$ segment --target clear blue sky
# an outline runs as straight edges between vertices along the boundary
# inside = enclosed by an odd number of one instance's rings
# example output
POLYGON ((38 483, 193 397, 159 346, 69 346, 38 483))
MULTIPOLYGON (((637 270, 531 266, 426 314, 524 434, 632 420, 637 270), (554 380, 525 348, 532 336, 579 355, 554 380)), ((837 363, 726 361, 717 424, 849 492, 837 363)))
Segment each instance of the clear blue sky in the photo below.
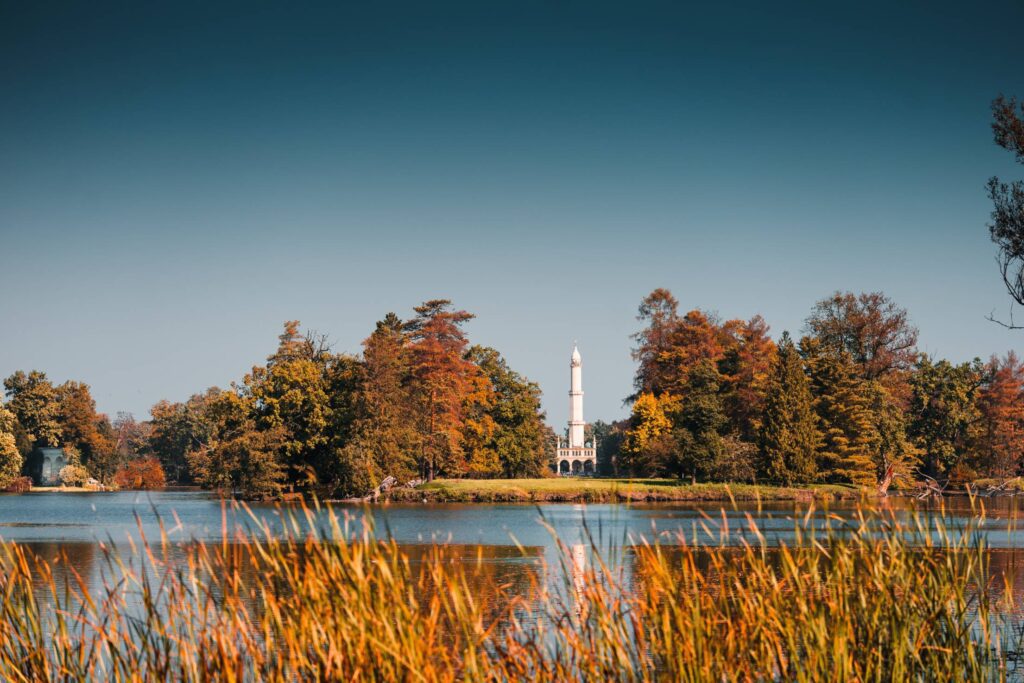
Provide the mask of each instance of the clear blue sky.
POLYGON ((883 290, 911 311, 924 350, 959 361, 1024 347, 1024 332, 1006 332, 983 318, 1008 306, 987 236, 986 178, 1024 174, 990 139, 988 104, 997 93, 1024 95, 1021 2, 963 3, 569 3, 524 1, 509 3, 220 3, 0 3, 0 376, 18 369, 42 368, 57 382, 73 377, 91 384, 101 410, 145 414, 158 398, 181 400, 210 385, 224 386, 272 351, 282 321, 293 318, 330 335, 339 350, 353 351, 388 310, 406 316, 419 301, 444 296, 479 316, 468 328, 473 341, 498 347, 518 370, 541 384, 552 423, 567 419, 568 355, 576 338, 584 355, 587 419, 618 419, 634 373, 629 353, 637 303, 652 287, 669 287, 685 306, 716 310, 726 318, 763 314, 776 333, 799 330, 814 301, 836 289, 883 290))

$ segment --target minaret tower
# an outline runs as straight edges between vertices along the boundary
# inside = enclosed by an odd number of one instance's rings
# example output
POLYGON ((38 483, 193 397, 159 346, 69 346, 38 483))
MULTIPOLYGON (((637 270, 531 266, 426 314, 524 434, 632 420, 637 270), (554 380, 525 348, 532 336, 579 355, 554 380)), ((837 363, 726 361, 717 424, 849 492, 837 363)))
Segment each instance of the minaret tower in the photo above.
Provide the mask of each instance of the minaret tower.
POLYGON ((557 448, 555 468, 560 475, 593 475, 596 471, 596 449, 594 444, 588 445, 585 440, 585 423, 583 415, 582 361, 578 347, 574 344, 570 362, 570 374, 568 442, 564 448, 560 440, 557 448))
POLYGON ((578 347, 574 344, 571 359, 571 372, 569 418, 569 448, 582 448, 585 444, 584 440, 585 424, 583 417, 582 365, 581 357, 578 347))

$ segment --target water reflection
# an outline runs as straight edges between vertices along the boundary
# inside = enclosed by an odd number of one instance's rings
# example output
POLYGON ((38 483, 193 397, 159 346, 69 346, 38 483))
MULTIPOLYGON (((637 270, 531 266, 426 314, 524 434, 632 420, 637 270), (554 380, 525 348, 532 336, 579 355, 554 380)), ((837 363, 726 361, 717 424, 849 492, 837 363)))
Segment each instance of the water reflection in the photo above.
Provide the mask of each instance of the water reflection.
MULTIPOLYGON (((364 523, 375 524, 379 536, 389 536, 398 543, 414 565, 421 564, 435 542, 445 543, 446 560, 465 566, 468 584, 483 603, 494 609, 513 596, 524 596, 535 583, 558 584, 557 572, 544 568, 564 569, 569 590, 581 591, 595 551, 629 584, 636 569, 632 544, 656 540, 668 545, 684 542, 693 545, 759 543, 762 536, 768 544, 791 543, 799 532, 856 523, 856 505, 846 502, 830 506, 795 509, 793 503, 741 503, 725 510, 721 504, 569 505, 389 505, 369 509, 357 506, 338 506, 333 511, 352 535, 360 532, 364 523)), ((118 493, 0 495, 0 539, 21 542, 50 567, 59 586, 81 579, 90 589, 99 590, 112 573, 108 550, 145 571, 151 571, 135 551, 144 536, 156 544, 157 559, 181 562, 189 555, 192 541, 223 542, 230 553, 237 534, 279 533, 288 523, 288 515, 302 511, 260 504, 249 509, 228 507, 215 497, 202 492, 118 493), (169 544, 160 546, 161 533, 165 533, 169 544)), ((915 511, 924 511, 925 532, 934 533, 926 515, 940 516, 954 526, 978 518, 983 505, 985 516, 980 532, 990 548, 991 573, 1000 595, 1013 597, 1013 611, 1024 620, 1024 531, 1018 521, 1021 504, 1016 498, 976 500, 956 496, 939 505, 892 497, 879 503, 901 519, 910 519, 915 511)), ((329 510, 311 511, 313 523, 328 528, 329 510)))

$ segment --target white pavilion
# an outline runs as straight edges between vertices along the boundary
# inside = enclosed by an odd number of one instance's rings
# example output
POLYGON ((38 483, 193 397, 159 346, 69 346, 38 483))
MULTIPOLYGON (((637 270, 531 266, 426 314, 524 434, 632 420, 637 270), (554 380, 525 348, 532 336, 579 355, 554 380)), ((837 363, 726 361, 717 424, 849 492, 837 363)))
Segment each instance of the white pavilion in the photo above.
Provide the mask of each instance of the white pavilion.
POLYGON ((564 444, 559 437, 556 452, 557 473, 563 476, 581 475, 593 475, 596 471, 596 443, 585 441, 585 423, 583 417, 582 362, 578 348, 575 344, 571 356, 570 406, 568 430, 568 443, 564 444))

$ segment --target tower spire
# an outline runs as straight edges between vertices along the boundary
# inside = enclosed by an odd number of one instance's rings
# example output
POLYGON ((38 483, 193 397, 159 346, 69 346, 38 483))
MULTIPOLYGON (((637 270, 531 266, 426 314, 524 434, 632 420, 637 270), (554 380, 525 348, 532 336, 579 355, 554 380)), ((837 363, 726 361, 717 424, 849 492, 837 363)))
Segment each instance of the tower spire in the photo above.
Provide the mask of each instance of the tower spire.
POLYGON ((584 436, 585 424, 583 416, 582 364, 582 359, 578 346, 575 342, 570 362, 571 372, 570 404, 569 421, 569 448, 580 448, 584 446, 584 436))

